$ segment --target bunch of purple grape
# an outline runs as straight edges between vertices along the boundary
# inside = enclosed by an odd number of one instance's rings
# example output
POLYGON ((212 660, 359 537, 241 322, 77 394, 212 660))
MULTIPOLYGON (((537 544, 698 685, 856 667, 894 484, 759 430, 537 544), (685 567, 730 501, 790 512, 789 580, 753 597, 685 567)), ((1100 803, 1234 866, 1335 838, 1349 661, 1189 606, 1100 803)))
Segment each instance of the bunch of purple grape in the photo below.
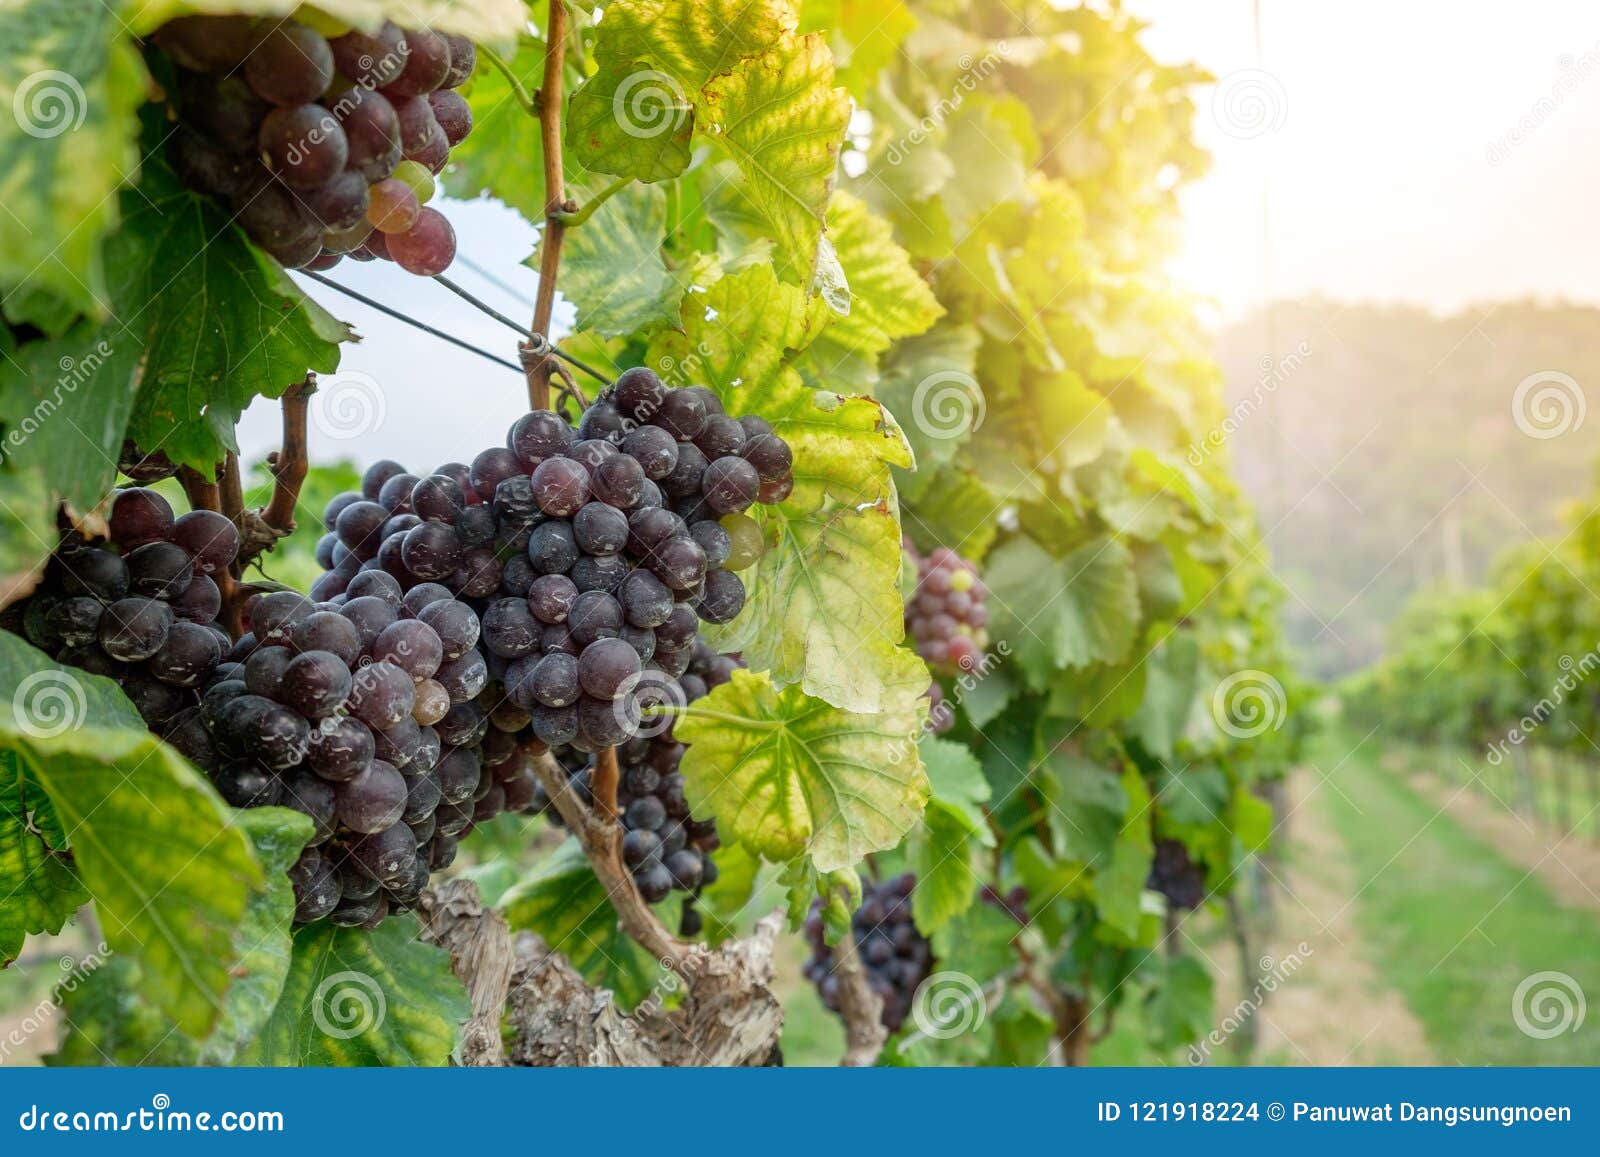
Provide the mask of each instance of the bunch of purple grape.
MULTIPOLYGON (((929 975, 933 964, 932 945, 913 923, 910 897, 917 881, 908 873, 885 881, 866 883, 862 902, 852 918, 852 933, 870 987, 883 999, 882 1023, 891 1033, 898 1030, 911 1009, 916 990, 929 975)), ((829 1011, 839 1011, 835 950, 825 940, 821 901, 817 900, 803 927, 813 953, 803 967, 803 975, 817 987, 820 997, 829 1011)))
POLYGON ((195 719, 167 737, 196 764, 208 770, 225 801, 239 808, 281 805, 311 816, 316 831, 292 872, 300 923, 327 918, 340 925, 370 927, 416 903, 431 874, 454 861, 458 842, 478 824, 531 799, 532 768, 503 759, 491 767, 482 754, 489 721, 479 702, 486 681, 475 615, 438 587, 418 586, 405 593, 390 575, 377 571, 360 574, 337 599, 318 603, 293 591, 257 595, 246 607, 249 629, 213 674, 195 719))
POLYGON ((924 557, 907 538, 902 547, 917 569, 916 594, 906 603, 905 626, 918 654, 938 673, 952 674, 975 670, 988 643, 986 625, 988 620, 987 593, 975 564, 942 545, 924 557))
POLYGON ((334 599, 364 570, 382 570, 407 589, 438 583, 479 616, 486 678, 503 691, 502 721, 554 748, 570 746, 587 753, 620 745, 639 731, 641 713, 689 669, 701 620, 726 624, 742 610, 746 590, 737 572, 755 563, 763 548, 760 526, 745 512, 756 502, 780 502, 793 486, 790 448, 759 417, 732 418, 709 389, 668 389, 648 370, 634 369, 584 412, 576 428, 555 411, 534 411, 515 422, 504 446, 484 450, 469 465, 447 463, 425 478, 407 473, 395 462, 380 462, 367 471, 362 492, 340 495, 330 504, 319 558, 329 569, 312 588, 313 598, 334 599))
POLYGON ((1186 845, 1175 839, 1161 838, 1156 840, 1152 866, 1146 885, 1148 889, 1161 893, 1173 907, 1188 910, 1196 909, 1206 898, 1206 873, 1204 865, 1193 860, 1186 845))
POLYGON ((957 675, 978 670, 983 662, 983 650, 988 646, 986 591, 975 564, 946 547, 938 547, 924 557, 908 537, 903 540, 903 552, 916 568, 916 590, 905 606, 905 628, 918 654, 927 662, 935 675, 927 694, 931 702, 929 725, 934 734, 943 734, 954 726, 955 714, 937 677, 957 675))
POLYGON ((441 273, 455 257, 455 237, 447 218, 426 204, 434 193, 434 179, 472 127, 471 107, 456 90, 474 71, 477 50, 466 38, 385 24, 374 32, 348 29, 309 12, 315 23, 241 16, 191 16, 172 20, 154 33, 151 40, 177 67, 174 104, 178 126, 168 148, 182 183, 223 202, 250 238, 288 268, 328 269, 347 254, 356 260, 389 259, 418 276, 441 273))
POLYGON ((220 514, 199 510, 176 517, 166 499, 151 489, 131 488, 117 491, 109 518, 109 542, 92 542, 74 530, 66 532, 33 596, 7 608, 2 624, 62 663, 116 680, 150 727, 159 727, 198 701, 198 691, 233 642, 216 620, 223 600, 214 576, 234 562, 240 540, 235 524, 220 514))

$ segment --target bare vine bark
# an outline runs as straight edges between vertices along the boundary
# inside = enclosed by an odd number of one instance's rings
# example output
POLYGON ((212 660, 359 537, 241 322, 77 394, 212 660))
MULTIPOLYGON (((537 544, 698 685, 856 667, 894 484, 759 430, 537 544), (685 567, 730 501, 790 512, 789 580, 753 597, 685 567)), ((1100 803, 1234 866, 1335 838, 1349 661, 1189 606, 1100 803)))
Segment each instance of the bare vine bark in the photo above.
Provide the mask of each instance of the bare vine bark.
POLYGON ((765 1064, 775 1053, 783 1018, 781 1006, 771 991, 773 946, 782 921, 776 912, 760 921, 751 937, 726 943, 717 949, 689 948, 679 969, 665 971, 655 990, 631 1012, 622 1011, 611 992, 586 983, 566 958, 531 932, 513 937, 498 914, 484 907, 473 882, 458 878, 426 894, 419 908, 425 939, 450 951, 454 972, 467 985, 472 1009, 459 1059, 465 1066, 745 1066, 765 1064), (683 999, 668 1012, 666 997, 684 985, 683 999), (501 1043, 501 1026, 507 1030, 509 1052, 501 1043))
POLYGON ((847 1067, 871 1067, 875 1064, 887 1039, 887 1031, 882 1023, 883 1001, 870 987, 859 954, 853 930, 847 930, 834 951, 834 974, 838 979, 838 996, 839 1012, 846 1028, 846 1048, 840 1063, 847 1067))

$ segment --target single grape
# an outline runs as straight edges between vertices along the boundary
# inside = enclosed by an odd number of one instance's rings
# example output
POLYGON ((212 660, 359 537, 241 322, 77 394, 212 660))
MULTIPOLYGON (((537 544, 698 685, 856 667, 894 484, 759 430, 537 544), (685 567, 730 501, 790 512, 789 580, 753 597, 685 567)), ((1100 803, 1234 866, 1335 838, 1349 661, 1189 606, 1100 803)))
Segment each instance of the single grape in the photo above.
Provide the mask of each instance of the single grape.
POLYGON ((292 189, 309 190, 329 182, 344 168, 348 160, 348 143, 343 130, 332 113, 318 104, 307 103, 288 108, 276 108, 263 120, 259 135, 259 145, 268 168, 292 189))
POLYGON ((116 491, 108 521, 110 538, 125 551, 147 544, 170 538, 175 522, 171 507, 158 492, 145 488, 129 488, 116 491))
POLYGON ((424 205, 413 228, 406 232, 387 235, 388 251, 397 264, 409 272, 421 276, 433 276, 447 269, 455 257, 456 245, 454 232, 447 219, 436 210, 424 205))
POLYGON ((385 234, 402 233, 415 226, 422 207, 410 187, 403 182, 391 177, 371 186, 366 211, 367 220, 376 228, 385 234))
POLYGON ((527 556, 534 569, 542 574, 561 574, 569 570, 580 556, 570 524, 563 521, 550 521, 533 529, 527 549, 527 556))
POLYGON ((706 573, 704 591, 696 604, 696 609, 701 618, 712 624, 725 624, 736 618, 744 606, 746 595, 744 584, 736 574, 724 569, 713 569, 706 573))
MULTIPOLYGON (((307 214, 327 232, 343 233, 358 227, 365 218, 369 203, 368 181, 361 173, 347 169, 316 188, 298 193, 300 204, 307 214)), ((319 253, 322 239, 318 238, 319 253)))
POLYGON ((317 774, 332 782, 347 780, 355 775, 371 761, 376 751, 373 732, 358 720, 347 716, 326 718, 310 730, 305 761, 317 774))
POLYGON ((256 95, 278 106, 302 105, 314 101, 326 91, 333 78, 334 64, 333 54, 327 41, 315 31, 294 20, 286 20, 274 26, 256 41, 244 62, 244 78, 256 95))
POLYGON ((430 93, 441 86, 451 71, 450 43, 444 37, 428 30, 408 30, 405 35, 408 53, 403 70, 385 85, 392 95, 415 96, 430 93))
POLYGON ((565 622, 574 602, 580 593, 569 577, 559 574, 546 574, 539 577, 530 584, 527 595, 528 605, 535 617, 545 624, 553 624, 565 622))
POLYGON ((176 519, 171 534, 171 541, 184 549, 192 559, 194 574, 211 575, 231 564, 236 556, 240 540, 238 530, 234 523, 222 514, 207 510, 193 510, 176 519))
POLYGON ((629 573, 620 585, 617 596, 628 624, 642 628, 655 628, 666 622, 672 613, 674 602, 672 591, 649 571, 639 569, 629 573))
POLYGON ((620 374, 612 389, 614 402, 623 413, 639 422, 648 422, 655 415, 668 392, 661 380, 653 371, 643 367, 632 367, 620 374))
POLYGON ((627 543, 629 524, 627 516, 615 507, 599 501, 591 501, 578 510, 571 521, 574 538, 579 548, 590 555, 609 555, 619 553, 627 543))
POLYGON ((721 526, 728 532, 730 539, 730 550, 722 565, 732 571, 742 571, 757 562, 766 549, 760 524, 746 514, 730 514, 721 519, 721 526))
POLYGON ((650 554, 651 569, 664 584, 676 591, 688 591, 702 581, 706 572, 706 555, 699 545, 687 535, 671 537, 658 545, 650 554))
POLYGON ((205 679, 220 660, 222 648, 215 635, 204 626, 179 620, 173 624, 163 645, 148 661, 148 670, 160 681, 177 687, 196 687, 205 679))
POLYGON ((458 145, 470 133, 473 122, 471 108, 467 101, 456 92, 445 90, 430 94, 429 101, 436 118, 450 146, 458 145))
POLYGON ((99 644, 110 657, 122 662, 138 662, 149 658, 162 648, 174 623, 174 616, 170 608, 159 600, 143 597, 128 597, 116 601, 107 607, 97 623, 99 644))
POLYGON ((618 453, 594 466, 591 471, 590 489, 593 497, 621 510, 633 509, 640 502, 645 492, 646 477, 642 465, 630 456, 618 453))
POLYGON ((353 681, 349 668, 339 656, 329 651, 309 650, 294 657, 283 670, 276 697, 310 719, 319 719, 332 713, 345 703, 353 688, 353 681))
POLYGON ((542 626, 530 611, 526 599, 500 598, 491 603, 482 613, 482 635, 484 644, 491 654, 507 659, 514 659, 533 653, 538 645, 542 626))
POLYGON ((236 760, 226 763, 217 773, 214 782, 223 799, 234 807, 250 808, 274 805, 281 796, 282 784, 272 771, 251 760, 236 760))
POLYGON ((478 617, 467 605, 451 600, 438 600, 422 608, 417 618, 433 629, 441 641, 444 660, 457 660, 469 652, 478 641, 481 627, 478 617))
POLYGON ((415 161, 403 160, 395 168, 393 176, 407 184, 411 188, 419 203, 425 205, 432 199, 436 190, 436 183, 434 175, 426 166, 415 161))
POLYGON ((621 638, 601 638, 586 646, 578 659, 578 674, 583 690, 596 698, 609 700, 617 697, 629 680, 638 676, 641 670, 641 662, 633 647, 621 638))
POLYGON ((488 683, 487 665, 482 655, 476 651, 470 651, 456 659, 447 660, 435 675, 435 679, 445 688, 453 702, 463 702, 476 697, 488 683))
POLYGON ((684 389, 666 391, 655 413, 648 419, 650 423, 661 427, 681 442, 689 442, 698 437, 704 428, 707 414, 705 400, 696 394, 684 389))
POLYGON ((396 171, 403 158, 399 118, 392 104, 380 93, 357 87, 341 95, 333 105, 333 111, 346 136, 349 168, 370 182, 382 182, 396 171))
POLYGON ((352 778, 335 784, 337 816, 340 822, 351 831, 367 834, 379 833, 400 824, 407 796, 407 786, 399 771, 387 763, 375 759, 352 778))
POLYGON ((168 601, 186 590, 193 577, 193 566, 188 552, 174 542, 152 542, 136 548, 127 557, 130 594, 168 601))
POLYGON ((384 728, 394 724, 411 713, 415 705, 415 693, 413 681, 402 669, 388 662, 378 661, 360 669, 353 677, 353 685, 348 697, 349 710, 358 718, 373 728, 384 728))
POLYGON ((743 512, 755 501, 761 485, 761 480, 755 466, 740 457, 729 456, 716 459, 707 466, 702 477, 702 492, 706 503, 718 516, 743 512))
POLYGON ((543 513, 556 517, 568 517, 576 513, 587 501, 589 481, 588 472, 580 463, 570 458, 558 457, 543 461, 531 472, 534 497, 543 513))
POLYGON ((405 533, 401 548, 401 556, 406 567, 419 579, 433 581, 449 578, 461 563, 463 553, 459 538, 449 524, 441 522, 425 522, 405 533))
POLYGON ((369 34, 354 30, 329 42, 336 68, 343 76, 365 89, 381 88, 396 79, 404 69, 409 52, 408 36, 392 22, 385 22, 375 33, 369 34))
POLYGON ((711 460, 730 455, 739 455, 745 447, 747 439, 743 428, 737 420, 723 413, 709 413, 701 433, 695 440, 697 447, 711 460))
POLYGON ((569 612, 567 625, 572 637, 579 647, 585 647, 601 638, 613 638, 619 635, 624 619, 622 608, 616 597, 601 591, 584 591, 577 596, 569 612))

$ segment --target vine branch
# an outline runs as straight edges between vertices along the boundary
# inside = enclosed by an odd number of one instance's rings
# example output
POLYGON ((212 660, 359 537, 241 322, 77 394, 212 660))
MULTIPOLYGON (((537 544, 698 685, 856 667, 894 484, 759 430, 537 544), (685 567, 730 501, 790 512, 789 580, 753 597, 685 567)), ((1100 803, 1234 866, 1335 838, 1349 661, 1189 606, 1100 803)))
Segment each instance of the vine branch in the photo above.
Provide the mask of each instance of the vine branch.
MULTIPOLYGON (((534 761, 534 770, 569 831, 574 834, 615 909, 620 927, 663 965, 692 982, 693 978, 684 967, 691 948, 671 935, 639 893, 621 855, 621 826, 584 804, 553 757, 545 753, 534 761)), ((596 782, 604 778, 601 771, 605 753, 597 761, 596 782)), ((615 806, 615 784, 611 790, 613 811, 615 806)), ((615 752, 610 751, 610 762, 615 768, 615 752)))
MULTIPOLYGON (((537 102, 537 114, 540 121, 545 193, 545 223, 541 241, 539 274, 531 333, 548 339, 565 226, 564 215, 578 208, 568 202, 565 192, 561 132, 563 104, 563 73, 567 15, 563 0, 549 0, 544 71, 537 102)), ((534 361, 524 357, 530 405, 535 409, 548 409, 553 354, 534 361)))
POLYGON ((857 948, 853 929, 847 929, 835 951, 835 963, 833 972, 839 983, 837 992, 839 1012, 846 1028, 846 1048, 840 1064, 847 1067, 873 1067, 887 1039, 887 1031, 882 1023, 883 1001, 870 987, 857 948))

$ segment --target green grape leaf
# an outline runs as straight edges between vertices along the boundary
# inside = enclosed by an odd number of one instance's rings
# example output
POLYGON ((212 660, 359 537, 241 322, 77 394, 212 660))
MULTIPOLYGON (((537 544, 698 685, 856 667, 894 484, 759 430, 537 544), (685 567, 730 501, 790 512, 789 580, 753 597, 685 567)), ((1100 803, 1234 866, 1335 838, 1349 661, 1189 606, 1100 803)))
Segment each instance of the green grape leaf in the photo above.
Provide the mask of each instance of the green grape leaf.
POLYGON ((0 8, 0 159, 0 291, 28 285, 47 289, 81 309, 103 317, 113 312, 100 259, 100 240, 117 223, 119 203, 114 190, 135 177, 139 164, 137 107, 145 98, 146 74, 135 47, 126 37, 116 6, 93 0, 15 0, 0 8))
POLYGON ((1023 931, 1010 915, 995 905, 980 903, 970 906, 931 936, 937 971, 961 973, 980 985, 987 984, 990 979, 1013 969, 1017 965, 1013 944, 1023 931))
MULTIPOLYGON (((523 107, 506 75, 480 58, 478 69, 461 91, 473 111, 472 133, 451 149, 448 177, 452 194, 469 198, 483 193, 494 197, 531 221, 542 221, 546 213, 542 173, 543 151, 540 122, 523 107)), ((525 33, 505 62, 526 95, 537 91, 542 81, 545 49, 542 42, 525 33)))
POLYGON ((227 991, 220 1023, 201 1048, 201 1063, 226 1065, 269 1022, 282 992, 292 964, 293 946, 294 889, 287 873, 314 832, 311 818, 286 808, 272 807, 235 811, 235 822, 248 836, 265 872, 266 889, 252 896, 234 938, 236 958, 235 979, 227 991))
POLYGON ((1045 763, 1048 775, 1040 781, 1049 805, 1047 818, 1056 848, 1064 858, 1090 865, 1104 862, 1112 853, 1129 811, 1129 799, 1118 776, 1103 766, 1063 748, 1050 753, 1045 763))
POLYGON ((696 93, 714 77, 736 68, 744 58, 757 55, 796 26, 792 0, 619 0, 606 6, 594 53, 596 61, 646 61, 671 76, 686 92, 696 93))
POLYGON ((107 497, 116 479, 116 466, 141 369, 137 344, 125 340, 118 344, 116 326, 97 327, 86 320, 55 341, 28 341, 0 364, 0 474, 6 489, 5 513, 0 515, 0 598, 3 602, 5 578, 41 566, 56 544, 55 522, 58 505, 63 502, 78 515, 89 513, 107 497))
POLYGON ((1153 841, 1149 793, 1137 767, 1129 766, 1120 779, 1128 804, 1128 808, 1109 857, 1096 865, 1093 890, 1097 908, 1103 922, 1134 942, 1139 936, 1142 917, 1141 900, 1153 857, 1153 841))
POLYGON ((205 1036, 218 1020, 235 957, 233 937, 252 896, 265 886, 262 870, 246 837, 203 776, 151 733, 111 680, 60 667, 20 639, 0 631, 0 740, 19 757, 29 778, 48 794, 112 949, 139 959, 147 972, 146 992, 190 1036, 205 1036))
POLYGON ((140 351, 142 374, 128 433, 147 453, 159 449, 175 460, 209 471, 227 450, 238 450, 234 425, 255 396, 277 398, 309 369, 331 373, 339 363, 339 342, 354 339, 348 328, 303 294, 276 262, 250 245, 221 208, 184 190, 167 164, 151 157, 139 190, 124 194, 124 224, 105 246, 110 291, 122 328, 108 339, 114 347, 127 342, 140 351))
POLYGON ((983 421, 988 406, 975 372, 980 335, 971 325, 947 324, 898 342, 884 361, 878 397, 897 416, 921 469, 929 471, 951 462, 983 421))
POLYGON ((755 896, 762 861, 740 844, 733 843, 718 850, 716 854, 717 880, 702 889, 699 895, 699 905, 705 920, 705 929, 701 938, 714 946, 734 937, 751 922, 751 903, 755 896))
POLYGON ((621 336, 676 321, 683 285, 668 271, 661 250, 665 237, 665 192, 657 187, 635 185, 611 196, 585 223, 567 233, 562 254, 561 292, 577 306, 577 329, 608 337, 621 336))
POLYGON ((442 1066, 448 1063, 470 1009, 466 992, 452 972, 447 951, 420 940, 415 916, 391 915, 375 931, 341 928, 322 922, 295 929, 291 963, 275 1008, 258 1034, 239 1049, 234 1063, 255 1066, 442 1066))
POLYGON ((23 765, 15 752, 0 749, 0 879, 6 882, 0 890, 0 968, 10 964, 18 955, 27 935, 38 933, 55 934, 89 898, 69 856, 49 798, 25 776, 23 765))
POLYGON ((598 30, 594 52, 598 70, 574 93, 567 112, 566 135, 571 156, 592 171, 653 182, 674 178, 686 169, 703 89, 711 78, 739 67, 745 59, 759 55, 794 27, 793 6, 780 0, 623 0, 608 6, 598 30))
POLYGON ((730 72, 714 77, 705 87, 699 110, 700 125, 724 147, 746 176, 745 195, 766 218, 773 231, 779 268, 798 283, 809 286, 815 271, 826 208, 832 195, 842 142, 852 112, 847 92, 833 86, 833 63, 823 37, 815 34, 798 38, 786 37, 763 55, 745 59, 730 72))
POLYGON ((682 174, 690 162, 695 110, 690 96, 673 76, 644 60, 607 60, 573 95, 566 114, 565 138, 574 158, 592 171, 647 182, 667 181, 682 174))
POLYGON ((914 474, 902 472, 896 474, 902 500, 902 518, 911 537, 928 550, 933 545, 946 545, 975 562, 981 563, 999 531, 997 513, 1006 503, 971 471, 951 466, 946 468, 920 469, 914 474))
POLYGON ((981 839, 985 846, 993 845, 982 806, 990 799, 992 788, 984 776, 981 762, 966 745, 926 735, 918 745, 929 777, 931 798, 944 804, 959 817, 966 828, 981 839))
POLYGON ((1196 683, 1200 659, 1199 644, 1191 633, 1175 631, 1142 660, 1145 670, 1144 697, 1131 723, 1132 730, 1151 754, 1163 759, 1173 759, 1177 743, 1181 739, 1195 701, 1196 683))
POLYGON ((928 779, 914 740, 921 732, 925 678, 889 687, 877 714, 865 715, 833 707, 793 686, 778 690, 766 673, 735 671, 732 680, 689 707, 674 729, 678 740, 689 745, 681 765, 693 813, 715 816, 724 834, 768 859, 781 862, 803 856, 822 873, 852 868, 868 853, 893 848, 913 826, 929 797, 928 779))
POLYGON ((1162 958, 1160 979, 1154 984, 1144 1007, 1143 1023, 1149 1043, 1159 1051, 1179 1048, 1198 1040, 1210 1029, 1212 1022, 1212 979, 1206 965, 1187 954, 1162 958))
POLYGON ((836 193, 827 209, 828 232, 850 290, 850 306, 847 315, 831 317, 821 339, 849 350, 880 354, 897 340, 925 332, 945 311, 911 262, 908 254, 894 242, 891 223, 873 214, 865 202, 847 193, 836 193))
POLYGON ((1014 990, 1009 990, 992 1017, 995 1028, 995 1045, 986 1062, 992 1065, 1038 1067, 1048 1063, 1055 1043, 1055 1026, 1053 1020, 1026 996, 1014 990))
POLYGON ((916 20, 903 0, 809 0, 804 5, 799 31, 806 33, 817 31, 829 33, 840 82, 855 93, 868 91, 883 68, 895 57, 900 45, 916 26, 916 20))
POLYGON ((990 554, 985 568, 993 625, 990 632, 1011 641, 1033 686, 1042 688, 1054 681, 1054 672, 1063 668, 1081 668, 1094 663, 1117 663, 1126 658, 1137 636, 1140 609, 1131 556, 1126 547, 1113 538, 1096 538, 1061 559, 1052 556, 1027 537, 1019 535, 990 554))
POLYGON ((918 881, 911 897, 915 925, 926 934, 937 931, 969 908, 976 898, 979 879, 974 861, 975 847, 974 831, 961 811, 937 798, 929 800, 921 825, 906 842, 910 863, 918 881))
POLYGON ((562 953, 588 981, 611 989, 624 1007, 631 1007, 646 995, 659 975, 655 961, 621 930, 611 902, 575 840, 570 839, 502 897, 500 907, 513 931, 529 930, 540 935, 551 948, 562 953))
POLYGON ((57 1051, 43 1059, 52 1067, 147 1066, 193 1066, 199 1062, 199 1045, 184 1033, 174 1031, 171 1021, 142 991, 145 972, 135 960, 121 955, 107 957, 93 950, 77 961, 54 992, 64 1027, 57 1051))
POLYGON ((848 710, 874 712, 893 697, 896 686, 916 684, 927 691, 926 667, 900 643, 904 633, 903 605, 898 590, 900 535, 897 520, 882 504, 857 509, 833 506, 806 516, 791 514, 786 505, 764 519, 769 547, 754 569, 742 572, 748 588, 746 608, 736 622, 707 635, 722 650, 740 650, 754 667, 769 671, 779 682, 798 682, 806 693, 848 710))

